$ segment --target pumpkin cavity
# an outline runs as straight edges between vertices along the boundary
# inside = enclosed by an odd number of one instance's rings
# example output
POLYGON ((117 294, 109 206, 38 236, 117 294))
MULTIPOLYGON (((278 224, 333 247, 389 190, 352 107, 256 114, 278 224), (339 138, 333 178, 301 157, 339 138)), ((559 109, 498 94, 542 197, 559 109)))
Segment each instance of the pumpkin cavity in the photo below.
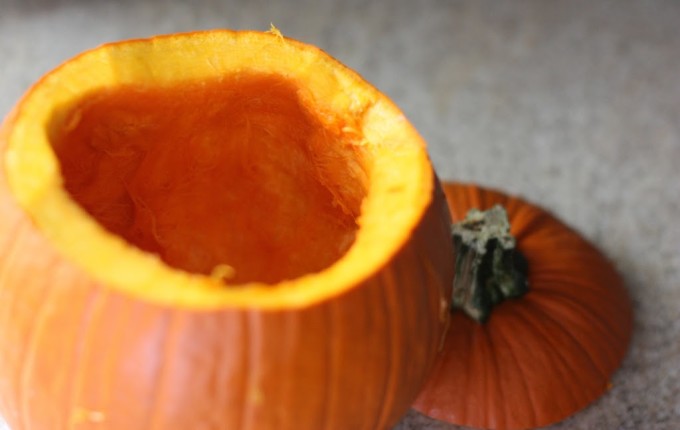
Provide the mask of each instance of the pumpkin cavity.
POLYGON ((92 93, 54 111, 48 135, 59 162, 64 186, 75 201, 108 230, 142 250, 159 255, 166 264, 185 271, 222 277, 230 284, 257 282, 272 284, 325 269, 343 256, 355 240, 361 204, 367 192, 364 153, 355 142, 361 136, 349 135, 343 130, 360 128, 352 118, 336 118, 309 105, 310 97, 301 97, 300 85, 279 75, 256 75, 243 73, 208 81, 175 83, 171 87, 121 86, 92 93))

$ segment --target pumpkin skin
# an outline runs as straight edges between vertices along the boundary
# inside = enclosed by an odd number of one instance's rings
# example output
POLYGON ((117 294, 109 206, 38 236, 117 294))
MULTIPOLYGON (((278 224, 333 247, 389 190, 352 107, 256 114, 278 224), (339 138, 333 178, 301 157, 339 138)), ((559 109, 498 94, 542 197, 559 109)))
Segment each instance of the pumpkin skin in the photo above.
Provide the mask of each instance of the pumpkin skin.
POLYGON ((621 278, 611 264, 600 252, 577 233, 548 212, 518 197, 470 184, 443 183, 454 222, 462 220, 471 208, 486 210, 498 204, 506 209, 517 248, 528 261, 529 292, 521 298, 506 301, 496 306, 486 324, 479 324, 458 311, 452 314, 450 329, 445 339, 442 353, 428 382, 414 405, 415 409, 431 417, 458 425, 503 430, 541 427, 560 421, 588 405, 609 389, 611 375, 619 366, 627 350, 632 330, 632 305, 621 278))
MULTIPOLYGON (((6 119, 0 133, 0 355, 0 412, 13 430, 106 429, 146 430, 153 429, 388 429, 405 413, 427 379, 447 324, 453 252, 449 237, 450 215, 420 137, 391 102, 361 78, 315 48, 271 33, 213 31, 165 36, 104 46, 71 60, 38 82, 6 119), (54 117, 83 107, 84 94, 138 83, 167 92, 176 90, 175 80, 206 84, 235 70, 242 76, 264 72, 282 77, 297 89, 298 103, 324 126, 323 132, 345 137, 317 151, 341 151, 348 147, 358 155, 351 166, 326 168, 339 206, 365 185, 353 245, 329 265, 290 279, 245 279, 232 285, 221 277, 230 271, 219 267, 211 274, 176 268, 139 242, 131 245, 101 219, 97 220, 84 200, 77 202, 73 194, 88 188, 65 190, 69 184, 67 158, 57 158, 46 135, 77 128, 80 112, 70 121, 54 117), (360 164, 365 178, 354 169, 360 164)), ((279 205, 303 196, 280 195, 279 205)), ((85 149, 66 139, 62 147, 85 149)), ((213 225, 213 217, 192 222, 213 225)), ((157 177, 148 174, 146 184, 157 177)))

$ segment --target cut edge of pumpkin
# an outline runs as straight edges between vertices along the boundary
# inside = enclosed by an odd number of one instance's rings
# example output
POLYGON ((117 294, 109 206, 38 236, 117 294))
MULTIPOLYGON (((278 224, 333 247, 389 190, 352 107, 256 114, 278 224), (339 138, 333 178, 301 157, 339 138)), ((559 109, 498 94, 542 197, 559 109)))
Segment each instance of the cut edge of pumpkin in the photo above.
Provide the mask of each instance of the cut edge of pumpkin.
MULTIPOLYGON (((317 48, 269 33, 243 31, 214 30, 162 36, 104 45, 68 61, 38 82, 21 101, 10 120, 5 161, 7 179, 14 197, 36 227, 65 258, 81 268, 94 280, 113 289, 154 303, 198 309, 213 309, 226 306, 235 307, 281 308, 305 306, 343 293, 381 269, 409 238, 431 202, 435 179, 423 140, 394 104, 356 74, 317 48), (88 91, 129 83, 161 86, 183 81, 200 81, 233 72, 276 73, 299 83, 301 99, 323 112, 361 117, 358 144, 370 151, 368 190, 361 207, 356 240, 346 254, 325 270, 275 284, 250 283, 231 288, 216 276, 199 275, 170 267, 154 255, 134 247, 99 224, 64 189, 58 161, 50 144, 47 131, 55 106, 66 104, 88 91)), ((215 274, 224 273, 224 267, 216 267, 215 274)))

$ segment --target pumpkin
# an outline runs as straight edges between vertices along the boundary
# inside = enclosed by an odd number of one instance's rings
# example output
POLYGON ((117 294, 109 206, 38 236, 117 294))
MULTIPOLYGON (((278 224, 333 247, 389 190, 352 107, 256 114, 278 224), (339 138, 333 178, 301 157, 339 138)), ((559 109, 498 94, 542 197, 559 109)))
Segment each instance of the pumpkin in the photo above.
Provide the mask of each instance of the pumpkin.
POLYGON ((0 410, 13 430, 77 429, 382 429, 394 424, 416 398, 435 360, 447 320, 454 250, 449 238, 450 215, 421 138, 389 98, 319 49, 272 33, 213 30, 107 44, 73 58, 37 82, 4 121, 1 138, 0 210, 0 410))
MULTIPOLYGON (((629 344, 632 328, 632 309, 622 279, 609 261, 591 244, 549 212, 523 199, 472 184, 446 183, 444 189, 454 222, 461 223, 471 209, 488 210, 498 205, 506 210, 516 250, 525 258, 528 289, 523 295, 500 302, 479 322, 459 310, 453 313, 440 357, 427 384, 414 405, 415 409, 434 418, 456 424, 489 429, 523 429, 545 426, 564 419, 592 402, 609 389, 612 374, 619 366, 629 344)), ((474 316, 480 313, 466 312, 474 316)))

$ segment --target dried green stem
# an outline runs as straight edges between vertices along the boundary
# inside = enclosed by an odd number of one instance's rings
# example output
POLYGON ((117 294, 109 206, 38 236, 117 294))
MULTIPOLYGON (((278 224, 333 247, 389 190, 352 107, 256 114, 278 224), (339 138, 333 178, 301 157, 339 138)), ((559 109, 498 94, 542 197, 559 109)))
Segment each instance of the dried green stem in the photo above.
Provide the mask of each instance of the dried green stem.
POLYGON ((510 226, 505 209, 498 205, 486 211, 472 210, 467 214, 466 219, 452 226, 452 235, 456 252, 456 274, 453 285, 452 309, 460 309, 477 322, 486 322, 490 316, 493 307, 505 300, 522 296, 528 289, 526 259, 515 249, 515 240, 510 233, 510 226))

